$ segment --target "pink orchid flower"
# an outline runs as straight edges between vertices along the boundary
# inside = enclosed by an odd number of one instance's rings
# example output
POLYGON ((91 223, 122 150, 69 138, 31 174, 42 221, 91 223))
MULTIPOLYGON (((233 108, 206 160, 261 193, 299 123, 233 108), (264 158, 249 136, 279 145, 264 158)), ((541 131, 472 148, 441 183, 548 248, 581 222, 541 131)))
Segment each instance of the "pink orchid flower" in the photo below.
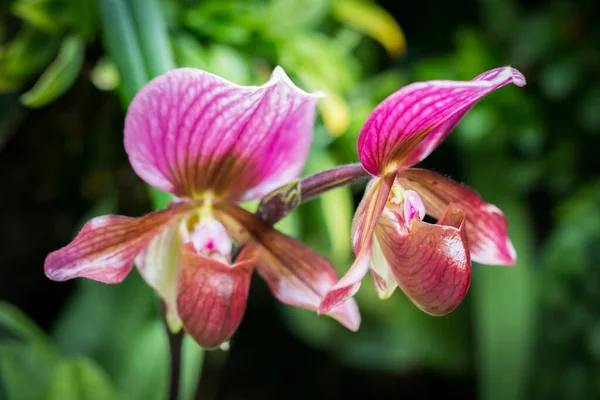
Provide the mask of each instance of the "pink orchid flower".
MULTIPOLYGON (((106 283, 119 283, 128 275, 135 263, 141 275, 163 300, 167 309, 167 321, 173 332, 183 328, 203 347, 213 348, 229 339, 238 327, 245 311, 251 276, 254 267, 266 281, 277 298, 284 303, 316 310, 324 295, 338 279, 330 262, 312 252, 300 242, 275 230, 255 216, 237 205, 241 201, 257 199, 299 175, 308 155, 318 94, 308 94, 294 85, 282 69, 277 67, 267 83, 259 87, 238 86, 219 77, 199 70, 183 68, 171 71, 151 81, 134 98, 126 115, 124 138, 125 148, 134 171, 150 185, 175 195, 176 199, 168 208, 137 218, 118 216, 103 216, 90 220, 69 245, 50 254, 45 261, 45 272, 50 279, 60 281, 83 277, 106 283), (243 250, 231 264, 232 237, 243 250)), ((360 317, 355 303, 349 302, 330 311, 330 315, 352 330, 358 329, 360 317)))
POLYGON ((424 159, 441 143, 470 108, 482 97, 507 84, 524 85, 526 80, 518 70, 508 67, 487 71, 470 81, 434 81, 415 83, 402 88, 383 101, 372 113, 361 130, 358 141, 358 153, 362 165, 373 177, 355 214, 352 230, 353 244, 356 260, 344 277, 328 292, 320 306, 319 312, 326 312, 343 303, 357 292, 364 276, 370 269, 378 295, 386 299, 399 286, 415 305, 426 312, 435 315, 443 315, 455 309, 466 295, 471 277, 471 260, 490 265, 515 265, 516 253, 507 233, 507 224, 504 216, 498 208, 482 201, 476 193, 464 186, 428 170, 408 168, 424 159), (422 218, 427 214, 438 220, 436 224, 425 223, 422 218))

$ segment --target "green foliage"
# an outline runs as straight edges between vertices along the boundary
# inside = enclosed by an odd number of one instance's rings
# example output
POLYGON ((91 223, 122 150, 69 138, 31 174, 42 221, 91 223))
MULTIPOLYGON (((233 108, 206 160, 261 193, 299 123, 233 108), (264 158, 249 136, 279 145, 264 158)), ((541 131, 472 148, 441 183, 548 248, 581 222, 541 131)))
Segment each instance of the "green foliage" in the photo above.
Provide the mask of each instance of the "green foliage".
POLYGON ((66 359, 60 363, 52 377, 46 397, 47 400, 111 400, 115 398, 115 392, 106 373, 91 360, 84 358, 74 358, 70 359, 66 359))
POLYGON ((27 92, 21 96, 22 103, 30 107, 40 107, 48 104, 63 94, 75 81, 83 63, 84 53, 84 43, 80 38, 73 36, 64 39, 59 50, 58 56, 50 65, 42 75, 36 84, 27 92))

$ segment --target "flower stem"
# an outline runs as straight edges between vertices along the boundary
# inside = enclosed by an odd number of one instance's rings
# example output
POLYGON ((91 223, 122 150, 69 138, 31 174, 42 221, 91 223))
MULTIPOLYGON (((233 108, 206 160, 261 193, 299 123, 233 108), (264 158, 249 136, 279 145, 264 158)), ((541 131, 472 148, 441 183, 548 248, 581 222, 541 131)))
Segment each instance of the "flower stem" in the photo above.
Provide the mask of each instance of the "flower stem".
POLYGON ((166 306, 161 300, 161 306, 164 325, 168 336, 170 360, 170 375, 168 399, 171 400, 178 400, 180 387, 181 375, 182 347, 184 334, 183 329, 176 333, 172 333, 167 322, 166 315, 166 306))
POLYGON ((366 179, 371 176, 359 163, 339 166, 314 174, 303 179, 292 182, 274 190, 263 198, 259 205, 256 213, 259 218, 272 225, 284 217, 295 208, 301 204, 307 202, 328 191, 335 188, 353 183, 357 181, 366 179))

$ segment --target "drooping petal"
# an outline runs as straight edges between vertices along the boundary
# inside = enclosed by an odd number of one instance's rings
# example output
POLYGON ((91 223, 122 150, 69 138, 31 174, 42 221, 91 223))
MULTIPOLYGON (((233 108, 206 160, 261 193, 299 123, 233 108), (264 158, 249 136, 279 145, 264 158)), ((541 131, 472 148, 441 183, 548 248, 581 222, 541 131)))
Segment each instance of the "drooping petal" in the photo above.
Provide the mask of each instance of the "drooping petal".
POLYGON ((257 248, 251 246, 244 248, 234 265, 228 265, 212 258, 196 253, 192 245, 188 244, 183 248, 180 261, 177 303, 179 314, 185 329, 201 347, 214 348, 226 341, 233 335, 239 326, 245 311, 252 271, 258 257, 257 248))
POLYGON ((468 290, 471 274, 471 263, 467 246, 467 239, 464 226, 464 214, 458 206, 451 204, 437 224, 429 224, 415 217, 409 224, 409 229, 405 228, 403 219, 399 214, 401 210, 393 211, 387 208, 380 218, 376 233, 383 253, 401 289, 421 310, 434 315, 444 315, 455 309, 463 299, 468 290))
POLYGON ((522 87, 525 83, 525 79, 521 73, 514 68, 504 67, 485 72, 471 81, 433 81, 413 83, 402 88, 383 101, 373 112, 364 124, 358 139, 358 152, 361 162, 367 171, 374 175, 379 175, 413 165, 427 157, 445 138, 464 115, 480 98, 509 83, 522 87))
POLYGON ((364 196, 355 213, 352 225, 352 240, 356 259, 345 275, 327 292, 319 307, 319 313, 325 313, 329 310, 342 304, 357 293, 362 281, 370 266, 374 231, 378 220, 387 202, 395 176, 391 174, 382 178, 378 178, 371 181, 366 188, 364 196))
POLYGON ((45 261, 44 269, 47 276, 53 280, 62 281, 78 277, 83 277, 106 283, 117 283, 123 280, 132 268, 134 259, 162 229, 166 228, 184 214, 192 209, 194 205, 187 203, 178 203, 166 209, 155 212, 139 218, 133 218, 121 216, 104 216, 95 218, 86 223, 80 232, 70 244, 48 255, 45 261))
POLYGON ((282 69, 277 67, 266 84, 258 87, 238 86, 222 78, 203 71, 189 68, 176 69, 154 79, 137 94, 130 105, 125 122, 125 145, 132 167, 140 177, 153 186, 185 198, 207 192, 217 197, 235 199, 257 198, 298 176, 306 160, 311 140, 317 95, 307 94, 294 85, 282 69))
POLYGON ((386 299, 390 297, 398 286, 396 279, 384 255, 376 235, 373 236, 373 244, 370 267, 371 274, 376 291, 380 299, 386 299))
POLYGON ((174 333, 178 332, 181 328, 182 324, 177 311, 177 274, 179 262, 181 245, 180 237, 178 233, 178 223, 175 223, 165 229, 152 239, 146 248, 135 257, 135 264, 146 283, 154 289, 163 301, 166 307, 166 319, 170 330, 174 333))
MULTIPOLYGON (((283 303, 313 310, 317 310, 324 295, 335 284, 337 277, 333 265, 325 258, 313 252, 302 243, 271 228, 254 215, 236 206, 227 204, 218 204, 214 207, 219 211, 219 217, 224 223, 235 240, 242 245, 255 242, 261 245, 261 250, 257 267, 257 271, 269 286, 275 297, 283 303)), ((344 304, 330 310, 326 313, 337 320, 351 330, 357 330, 360 324, 360 317, 355 301, 351 300, 344 304)))
POLYGON ((427 215, 440 219, 449 203, 457 203, 465 213, 466 217, 465 225, 467 233, 470 251, 472 260, 481 263, 491 265, 514 265, 516 261, 516 252, 508 236, 506 219, 501 211, 496 206, 486 203, 473 191, 467 187, 444 177, 431 171, 420 169, 409 169, 398 175, 398 181, 403 187, 414 190, 420 194, 426 206, 427 215))

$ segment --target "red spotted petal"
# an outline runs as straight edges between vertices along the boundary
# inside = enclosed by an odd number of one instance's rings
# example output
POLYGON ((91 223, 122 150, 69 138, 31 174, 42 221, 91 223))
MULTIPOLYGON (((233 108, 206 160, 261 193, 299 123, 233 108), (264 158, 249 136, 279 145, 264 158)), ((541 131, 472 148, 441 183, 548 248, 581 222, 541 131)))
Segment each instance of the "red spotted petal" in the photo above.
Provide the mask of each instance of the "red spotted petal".
POLYGON ((244 248, 234 265, 228 265, 221 262, 194 252, 192 245, 188 244, 182 251, 180 262, 177 301, 178 312, 185 329, 201 347, 214 348, 226 341, 233 335, 239 326, 245 312, 252 271, 258 257, 257 248, 251 246, 244 248))
MULTIPOLYGON (((261 245, 261 250, 257 267, 257 271, 266 282, 277 299, 284 303, 317 311, 323 297, 337 280, 336 272, 332 264, 325 258, 313 252, 302 243, 271 228, 254 215, 237 206, 225 204, 220 204, 215 207, 220 211, 219 217, 224 223, 235 240, 243 245, 254 241, 261 245)), ((334 318, 351 330, 357 330, 360 324, 360 316, 355 301, 351 300, 330 310, 326 314, 334 318)))
POLYGON ((181 197, 190 197, 208 192, 218 198, 239 199, 251 199, 258 198, 297 177, 304 166, 312 138, 316 101, 319 96, 306 93, 294 85, 282 69, 277 67, 268 83, 258 87, 238 86, 224 79, 204 71, 188 68, 176 69, 154 79, 137 94, 130 105, 125 122, 125 145, 132 167, 140 177, 153 186, 181 197))
POLYGON ((428 170, 418 169, 408 169, 400 174, 397 179, 404 188, 411 189, 419 193, 425 203, 427 214, 440 219, 449 203, 456 203, 465 213, 466 217, 465 226, 469 241, 469 247, 472 260, 481 263, 491 265, 516 265, 516 252, 508 236, 506 219, 501 211, 496 206, 486 203, 473 191, 467 187, 428 170))
POLYGON ((179 203, 168 208, 137 218, 133 218, 121 216, 104 216, 95 218, 86 223, 80 232, 70 244, 48 255, 44 266, 46 275, 53 280, 62 281, 78 277, 83 277, 106 283, 117 283, 123 280, 131 270, 135 256, 141 252, 158 233, 176 221, 185 213, 192 209, 193 205, 186 203, 179 203))
POLYGON ((400 89, 382 102, 372 113, 363 126, 358 139, 358 152, 361 162, 367 171, 377 176, 411 166, 424 159, 440 144, 469 109, 484 96, 509 83, 522 87, 525 83, 525 79, 521 73, 514 68, 504 67, 485 72, 471 81, 433 81, 413 83, 400 89))
POLYGON ((444 315, 455 309, 463 299, 468 290, 471 274, 471 263, 468 250, 464 224, 464 214, 458 206, 451 203, 437 224, 428 224, 415 217, 407 230, 399 210, 386 209, 380 219, 376 232, 383 253, 394 275, 399 286, 410 299, 422 310, 433 315, 444 315))

